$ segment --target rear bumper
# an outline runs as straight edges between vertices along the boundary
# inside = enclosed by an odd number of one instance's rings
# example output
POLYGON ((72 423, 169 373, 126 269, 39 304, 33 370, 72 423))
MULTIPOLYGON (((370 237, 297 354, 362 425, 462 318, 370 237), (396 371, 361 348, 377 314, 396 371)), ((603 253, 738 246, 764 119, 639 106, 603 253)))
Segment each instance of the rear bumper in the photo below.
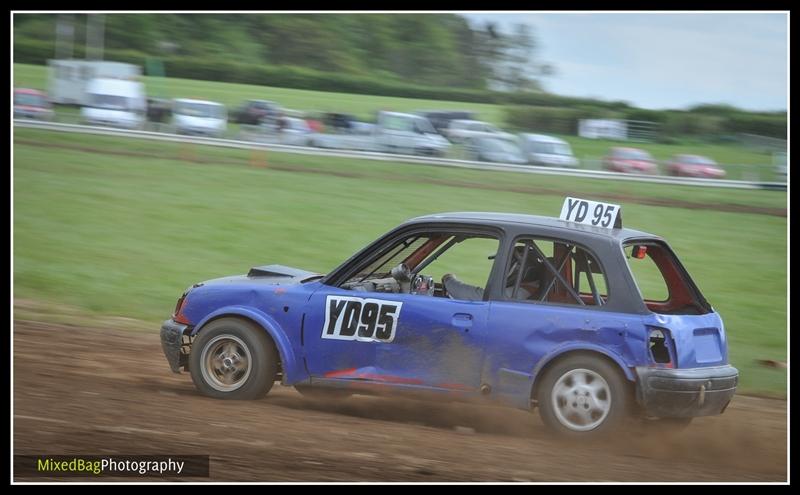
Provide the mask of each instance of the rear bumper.
POLYGON ((659 417, 695 417, 721 414, 725 409, 734 395, 738 381, 738 370, 730 365, 712 367, 685 369, 670 369, 637 367, 636 371, 639 378, 637 385, 637 400, 647 415, 659 417))
POLYGON ((185 345, 187 352, 189 343, 183 340, 190 338, 184 335, 189 326, 180 324, 169 318, 162 324, 160 333, 162 348, 171 369, 174 373, 180 373, 181 368, 187 369, 188 363, 188 353, 183 350, 185 345))

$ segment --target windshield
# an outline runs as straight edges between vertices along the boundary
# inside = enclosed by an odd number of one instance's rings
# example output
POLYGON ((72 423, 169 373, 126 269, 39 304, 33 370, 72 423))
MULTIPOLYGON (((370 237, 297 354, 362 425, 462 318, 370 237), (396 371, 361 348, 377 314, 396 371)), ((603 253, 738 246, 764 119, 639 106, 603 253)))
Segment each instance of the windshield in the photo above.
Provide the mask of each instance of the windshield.
POLYGON ((652 158, 650 154, 642 150, 632 149, 623 149, 615 151, 614 155, 617 158, 631 160, 652 161, 652 158))
POLYGON ((223 118, 223 107, 219 105, 197 102, 177 102, 174 112, 177 114, 194 117, 213 118, 223 118))
POLYGON ((696 165, 715 165, 715 162, 707 158, 700 156, 696 156, 688 155, 682 157, 678 161, 689 164, 696 165))
POLYGON ((115 95, 93 94, 90 97, 91 106, 98 108, 117 110, 128 110, 132 106, 129 98, 123 96, 115 95))
POLYGON ((427 119, 416 119, 415 125, 417 132, 428 134, 435 134, 436 131, 431 124, 427 119))
POLYGON ((516 155, 520 155, 520 151, 517 146, 510 142, 504 140, 498 139, 486 139, 482 141, 482 143, 485 149, 490 152, 497 152, 508 153, 516 155))
POLYGON ((41 107, 45 106, 46 103, 44 99, 41 95, 25 93, 16 93, 14 99, 15 104, 27 106, 41 107))
POLYGON ((551 142, 535 142, 533 146, 533 150, 535 153, 552 155, 572 156, 572 151, 570 147, 567 143, 551 142))

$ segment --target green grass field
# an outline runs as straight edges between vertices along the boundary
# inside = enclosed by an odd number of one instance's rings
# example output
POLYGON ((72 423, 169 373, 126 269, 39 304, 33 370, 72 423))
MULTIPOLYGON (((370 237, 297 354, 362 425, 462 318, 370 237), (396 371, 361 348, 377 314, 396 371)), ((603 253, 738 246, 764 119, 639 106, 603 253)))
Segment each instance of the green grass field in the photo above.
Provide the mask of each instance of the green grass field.
POLYGON ((698 205, 749 205, 777 209, 786 207, 785 192, 722 190, 438 168, 404 163, 363 161, 270 153, 265 168, 250 165, 252 152, 214 148, 188 148, 175 144, 19 129, 14 132, 14 297, 71 305, 100 316, 114 315, 146 320, 157 330, 159 322, 170 314, 181 291, 196 281, 244 272, 251 266, 275 262, 325 273, 373 239, 408 218, 437 211, 490 210, 558 216, 564 195, 619 195, 626 225, 667 237, 708 299, 725 318, 732 362, 742 370, 742 390, 786 395, 786 372, 757 366, 754 359, 786 360, 787 272, 787 218, 773 214, 735 213, 704 209, 698 206, 669 207, 640 204, 654 199, 693 200, 698 205))
MULTIPOLYGON (((494 105, 337 93, 171 78, 144 77, 149 95, 161 92, 171 98, 184 97, 207 99, 224 103, 230 108, 238 106, 246 99, 264 99, 276 101, 286 108, 308 111, 336 111, 354 114, 364 119, 372 119, 378 110, 411 111, 427 109, 467 109, 475 111, 481 119, 503 126, 505 117, 502 106, 494 105)), ((656 160, 663 161, 678 153, 693 153, 710 157, 726 167, 728 178, 737 179, 775 181, 771 155, 734 144, 719 145, 696 141, 686 141, 678 144, 666 144, 644 143, 634 145, 650 152, 656 160)), ((599 168, 597 161, 604 156, 610 147, 621 145, 616 141, 587 139, 574 136, 559 136, 570 143, 576 156, 580 158, 588 168, 599 168)), ((28 87, 47 90, 47 67, 14 63, 14 87, 28 87)), ((67 122, 77 122, 78 110, 58 108, 59 120, 67 122)), ((228 130, 229 137, 238 134, 238 126, 232 124, 228 130)))

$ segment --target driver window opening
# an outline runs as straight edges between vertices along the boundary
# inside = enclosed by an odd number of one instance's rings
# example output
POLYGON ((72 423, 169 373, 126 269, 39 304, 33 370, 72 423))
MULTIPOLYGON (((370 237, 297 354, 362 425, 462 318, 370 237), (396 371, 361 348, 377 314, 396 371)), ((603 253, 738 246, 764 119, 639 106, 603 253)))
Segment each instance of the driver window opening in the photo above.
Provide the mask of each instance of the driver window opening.
POLYGON ((483 300, 485 290, 499 245, 499 240, 491 235, 436 232, 412 235, 383 249, 376 258, 362 266, 342 284, 341 288, 356 291, 391 293, 402 293, 465 300, 483 300))
POLYGON ((580 246, 564 241, 551 241, 540 239, 521 239, 516 243, 509 260, 505 278, 506 287, 505 298, 520 301, 566 304, 584 306, 600 306, 607 303, 608 295, 605 276, 597 260, 591 253, 580 246))

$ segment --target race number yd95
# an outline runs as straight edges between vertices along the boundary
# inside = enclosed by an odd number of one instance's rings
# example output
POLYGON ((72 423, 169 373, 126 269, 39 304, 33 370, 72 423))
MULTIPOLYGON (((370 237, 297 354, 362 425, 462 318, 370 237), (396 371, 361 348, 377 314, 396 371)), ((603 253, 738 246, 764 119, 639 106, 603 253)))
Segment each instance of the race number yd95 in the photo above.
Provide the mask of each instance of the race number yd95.
POLYGON ((563 204, 559 219, 593 226, 597 226, 607 228, 614 228, 620 209, 619 205, 610 204, 568 197, 563 204))
POLYGON ((326 300, 326 316, 321 337, 326 339, 349 340, 368 342, 392 342, 394 338, 402 302, 346 296, 337 296, 329 295, 326 300))

